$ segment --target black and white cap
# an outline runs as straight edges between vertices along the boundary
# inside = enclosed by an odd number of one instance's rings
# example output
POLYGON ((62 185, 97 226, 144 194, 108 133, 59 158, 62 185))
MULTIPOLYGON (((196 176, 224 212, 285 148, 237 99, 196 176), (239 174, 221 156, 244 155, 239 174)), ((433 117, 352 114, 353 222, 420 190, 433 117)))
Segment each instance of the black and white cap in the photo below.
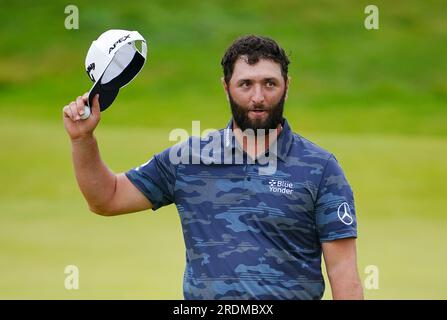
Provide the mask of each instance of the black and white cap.
POLYGON ((89 92, 88 103, 89 107, 92 107, 93 97, 99 93, 99 98, 100 110, 103 111, 111 105, 118 94, 119 89, 130 83, 142 68, 146 60, 147 50, 146 40, 136 31, 118 30, 114 30, 107 31, 100 35, 98 39, 92 42, 91 46, 87 54, 85 62, 86 71, 90 78, 95 83, 89 92), (137 48, 140 43, 142 48, 137 48))

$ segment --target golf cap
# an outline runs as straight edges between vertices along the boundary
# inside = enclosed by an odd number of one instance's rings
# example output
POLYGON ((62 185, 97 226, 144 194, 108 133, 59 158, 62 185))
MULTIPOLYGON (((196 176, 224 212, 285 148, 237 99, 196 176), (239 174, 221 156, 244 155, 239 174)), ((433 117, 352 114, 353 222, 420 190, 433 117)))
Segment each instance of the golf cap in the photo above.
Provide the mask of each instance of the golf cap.
POLYGON ((118 30, 109 30, 100 35, 98 39, 92 42, 87 54, 85 62, 86 71, 90 78, 95 83, 89 92, 88 102, 88 106, 91 107, 95 95, 99 93, 99 98, 100 110, 103 111, 111 105, 118 94, 119 89, 130 83, 142 68, 146 60, 147 48, 145 39, 136 31, 118 30), (141 50, 137 49, 136 42, 141 44, 141 50))

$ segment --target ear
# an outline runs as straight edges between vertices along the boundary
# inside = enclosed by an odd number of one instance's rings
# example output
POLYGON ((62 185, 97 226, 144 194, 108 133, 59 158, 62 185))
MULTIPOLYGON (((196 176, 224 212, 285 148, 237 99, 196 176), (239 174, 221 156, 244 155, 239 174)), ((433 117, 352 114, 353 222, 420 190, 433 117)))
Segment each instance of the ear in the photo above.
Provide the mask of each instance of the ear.
POLYGON ((285 100, 287 100, 288 96, 288 92, 291 79, 291 78, 289 75, 287 78, 286 85, 286 89, 285 100))
POLYGON ((226 82, 225 81, 224 77, 221 77, 221 82, 223 86, 227 100, 229 101, 228 90, 228 86, 226 82))

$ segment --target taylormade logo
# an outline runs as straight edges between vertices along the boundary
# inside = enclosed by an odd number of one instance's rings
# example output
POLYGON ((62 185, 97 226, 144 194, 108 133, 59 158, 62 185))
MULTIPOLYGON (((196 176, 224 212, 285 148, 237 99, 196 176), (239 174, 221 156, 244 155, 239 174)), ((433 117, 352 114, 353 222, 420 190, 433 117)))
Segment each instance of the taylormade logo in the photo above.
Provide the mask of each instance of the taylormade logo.
POLYGON ((293 191, 293 183, 286 181, 273 179, 269 181, 269 188, 270 192, 277 193, 279 193, 291 195, 293 191))
POLYGON ((91 80, 95 82, 96 81, 92 73, 91 73, 94 69, 95 71, 95 63, 91 63, 87 68, 86 73, 87 71, 88 76, 92 79, 91 80))

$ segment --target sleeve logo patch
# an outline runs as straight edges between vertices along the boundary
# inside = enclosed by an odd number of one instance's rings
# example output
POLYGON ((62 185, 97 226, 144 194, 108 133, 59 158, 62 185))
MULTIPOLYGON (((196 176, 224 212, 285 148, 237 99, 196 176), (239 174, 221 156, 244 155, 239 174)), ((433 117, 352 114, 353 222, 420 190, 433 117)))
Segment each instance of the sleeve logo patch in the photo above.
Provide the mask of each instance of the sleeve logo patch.
POLYGON ((349 204, 347 202, 343 202, 338 208, 337 214, 338 212, 338 217, 340 220, 340 221, 346 225, 351 225, 354 221, 353 216, 352 216, 349 204))

